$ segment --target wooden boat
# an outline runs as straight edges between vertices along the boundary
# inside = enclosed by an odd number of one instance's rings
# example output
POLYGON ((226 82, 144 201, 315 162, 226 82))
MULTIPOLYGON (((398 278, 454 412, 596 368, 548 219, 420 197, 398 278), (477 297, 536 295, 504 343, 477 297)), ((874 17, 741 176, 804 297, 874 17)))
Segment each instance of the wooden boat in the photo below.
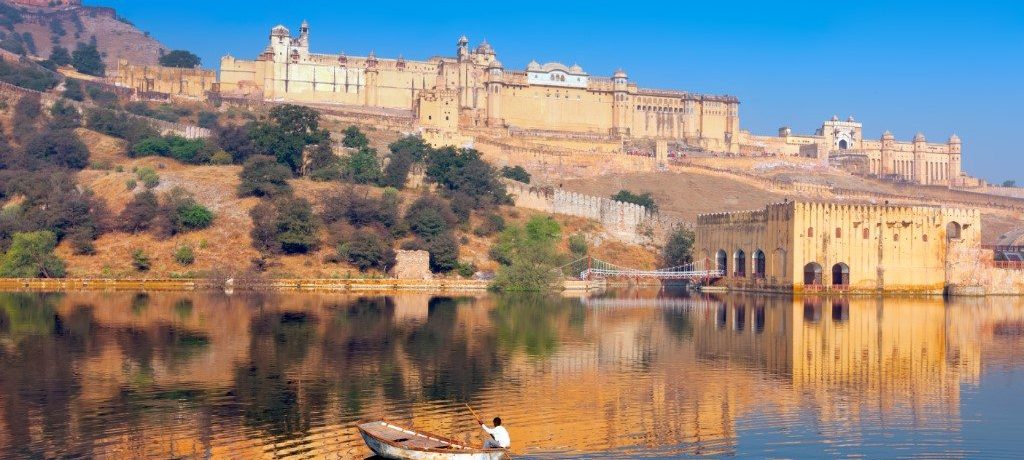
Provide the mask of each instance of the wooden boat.
POLYGON ((471 447, 456 441, 426 432, 409 429, 384 421, 376 421, 359 424, 358 428, 363 440, 374 453, 382 457, 390 459, 433 460, 496 460, 508 458, 504 449, 486 449, 471 447))

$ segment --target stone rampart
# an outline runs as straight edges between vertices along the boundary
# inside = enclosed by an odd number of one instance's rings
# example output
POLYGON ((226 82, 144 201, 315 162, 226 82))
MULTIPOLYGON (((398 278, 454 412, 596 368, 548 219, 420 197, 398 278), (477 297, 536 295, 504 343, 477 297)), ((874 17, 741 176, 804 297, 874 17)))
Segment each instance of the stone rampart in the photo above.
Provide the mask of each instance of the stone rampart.
POLYGON ((548 213, 568 215, 590 219, 601 223, 608 234, 623 242, 634 244, 647 244, 663 240, 668 231, 675 227, 693 228, 692 224, 651 212, 645 207, 631 203, 615 201, 608 198, 586 195, 566 190, 532 186, 511 180, 505 180, 507 189, 514 199, 516 206, 548 213))

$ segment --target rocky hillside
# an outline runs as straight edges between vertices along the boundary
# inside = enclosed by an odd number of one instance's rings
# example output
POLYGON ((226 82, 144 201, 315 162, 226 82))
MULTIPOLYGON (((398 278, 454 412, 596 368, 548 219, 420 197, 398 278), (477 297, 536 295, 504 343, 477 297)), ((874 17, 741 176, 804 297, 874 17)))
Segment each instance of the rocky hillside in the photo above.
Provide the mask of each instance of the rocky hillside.
POLYGON ((56 2, 57 6, 33 6, 36 2, 20 0, 0 0, 0 32, 4 33, 5 39, 10 39, 13 34, 19 35, 18 40, 23 43, 28 54, 45 58, 49 56, 53 47, 58 45, 73 51, 79 42, 89 43, 95 36, 98 50, 103 54, 107 69, 115 69, 118 58, 126 58, 133 62, 143 64, 156 64, 158 59, 167 49, 164 45, 149 36, 147 32, 141 31, 111 8, 78 5, 73 2, 56 2), (24 38, 26 33, 31 39, 24 38))

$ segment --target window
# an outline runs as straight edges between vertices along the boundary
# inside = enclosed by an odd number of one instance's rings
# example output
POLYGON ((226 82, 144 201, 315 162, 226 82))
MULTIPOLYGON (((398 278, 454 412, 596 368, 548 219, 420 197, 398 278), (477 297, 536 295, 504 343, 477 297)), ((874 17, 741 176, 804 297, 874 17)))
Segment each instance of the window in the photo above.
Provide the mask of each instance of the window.
POLYGON ((899 241, 899 234, 897 233, 895 234, 893 234, 893 241, 899 241))
POLYGON ((929 235, 925 234, 923 235, 922 236, 922 241, 924 242, 928 242, 928 236, 929 235))
POLYGON ((864 239, 869 239, 870 237, 870 232, 869 228, 866 227, 862 229, 863 240, 864 239))
POLYGON ((813 237, 814 235, 814 231, 813 227, 808 227, 807 232, 807 237, 813 237))
POLYGON ((838 227, 835 230, 835 238, 837 239, 841 239, 842 237, 842 229, 838 227))

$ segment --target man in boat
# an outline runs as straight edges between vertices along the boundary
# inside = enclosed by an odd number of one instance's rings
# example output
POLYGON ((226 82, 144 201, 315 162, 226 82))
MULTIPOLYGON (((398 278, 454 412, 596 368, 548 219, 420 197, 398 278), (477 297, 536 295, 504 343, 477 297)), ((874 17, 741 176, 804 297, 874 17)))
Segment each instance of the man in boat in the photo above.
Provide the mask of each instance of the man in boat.
POLYGON ((487 439, 484 444, 484 449, 497 448, 507 449, 510 445, 510 437, 506 429, 502 425, 501 417, 495 417, 493 420, 494 428, 488 428, 479 418, 477 421, 481 426, 491 437, 491 439, 487 439))

